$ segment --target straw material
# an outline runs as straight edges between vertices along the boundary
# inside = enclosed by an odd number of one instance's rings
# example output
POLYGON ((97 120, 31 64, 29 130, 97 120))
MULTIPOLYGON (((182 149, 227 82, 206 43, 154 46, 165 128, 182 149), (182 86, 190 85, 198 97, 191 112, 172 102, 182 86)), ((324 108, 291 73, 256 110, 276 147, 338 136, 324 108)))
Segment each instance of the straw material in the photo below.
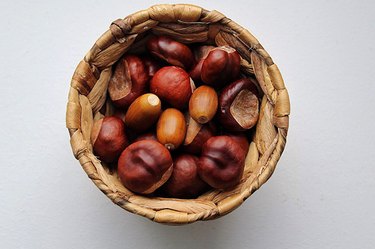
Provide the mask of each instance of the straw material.
POLYGON ((186 4, 180 4, 172 5, 164 4, 152 6, 148 9, 137 12, 123 19, 118 19, 111 24, 109 30, 102 35, 78 65, 73 75, 68 100, 66 116, 66 125, 69 131, 71 144, 74 155, 78 160, 89 177, 101 191, 109 197, 116 204, 128 211, 148 218, 156 222, 171 224, 184 224, 202 220, 214 219, 229 213, 237 207, 270 178, 284 149, 289 123, 289 115, 290 111, 289 96, 278 68, 269 55, 258 41, 251 33, 217 11, 208 11, 200 7, 186 4), (241 56, 241 72, 247 75, 255 75, 264 94, 262 99, 259 120, 257 124, 255 134, 247 155, 245 169, 242 180, 237 187, 229 191, 212 190, 195 199, 188 200, 168 198, 146 197, 135 194, 125 188, 118 179, 116 172, 109 172, 106 166, 94 156, 90 142, 90 134, 94 120, 101 118, 105 114, 111 114, 113 108, 107 99, 107 89, 112 70, 111 66, 127 51, 142 52, 147 37, 150 33, 167 35, 181 42, 188 43, 202 42, 208 44, 229 45, 237 49, 241 56), (106 109, 104 114, 99 112, 104 105, 106 109))

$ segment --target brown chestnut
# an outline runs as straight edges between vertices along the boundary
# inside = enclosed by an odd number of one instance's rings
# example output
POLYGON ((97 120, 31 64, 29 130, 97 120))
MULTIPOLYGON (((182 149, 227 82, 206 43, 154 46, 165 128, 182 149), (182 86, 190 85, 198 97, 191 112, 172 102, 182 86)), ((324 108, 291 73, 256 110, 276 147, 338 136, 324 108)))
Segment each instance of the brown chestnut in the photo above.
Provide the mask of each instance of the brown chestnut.
POLYGON ((145 140, 136 142, 128 146, 121 154, 118 161, 118 176, 125 187, 132 191, 137 193, 148 194, 153 192, 167 181, 173 170, 173 162, 169 151, 164 146, 157 142, 152 140, 145 140))
POLYGON ((189 47, 182 43, 176 41, 168 37, 164 36, 154 36, 149 39, 147 43, 147 48, 151 54, 166 61, 170 64, 176 66, 181 67, 185 69, 189 69, 193 65, 194 61, 194 56, 192 52, 189 47))
POLYGON ((186 132, 186 125, 184 115, 178 110, 173 108, 169 108, 162 112, 157 124, 157 128, 156 132, 158 141, 165 146, 168 150, 173 150, 180 146, 183 142, 185 138, 186 132))
POLYGON ((151 140, 158 141, 155 133, 153 132, 147 132, 149 133, 145 133, 137 137, 134 141, 135 142, 141 141, 144 140, 151 140))
POLYGON ((226 87, 221 93, 219 98, 219 102, 218 119, 223 127, 230 131, 244 131, 253 127, 256 123, 258 119, 259 113, 259 107, 258 92, 255 80, 251 78, 244 78, 236 81, 226 87))
POLYGON ((148 93, 142 95, 135 100, 130 106, 127 111, 125 117, 125 125, 138 132, 146 131, 148 129, 154 124, 155 124, 161 112, 161 102, 159 98, 154 94, 148 93))
POLYGON ((173 161, 173 171, 171 176, 168 180, 163 187, 164 191, 171 197, 178 198, 194 198, 198 196, 210 187, 199 177, 197 167, 198 161, 198 157, 192 155, 186 154, 181 154, 176 157, 173 161))
POLYGON ((109 95, 114 105, 120 108, 124 109, 128 108, 133 101, 142 94, 146 92, 147 87, 147 83, 149 79, 149 75, 146 71, 145 66, 141 59, 137 56, 133 55, 126 55, 121 58, 115 67, 113 73, 109 82, 108 89, 109 95))
POLYGON ((194 54, 195 60, 198 61, 206 58, 209 53, 212 49, 216 48, 215 46, 209 45, 201 45, 203 46, 199 46, 195 48, 194 48, 193 52, 194 54))
POLYGON ((181 68, 173 66, 168 66, 162 68, 156 72, 154 76, 150 82, 150 91, 158 96, 163 100, 169 103, 173 107, 180 109, 183 109, 187 104, 190 98, 195 87, 192 81, 187 73, 181 68))
POLYGON ((235 140, 237 144, 241 145, 240 146, 244 151, 247 155, 247 153, 249 149, 249 141, 245 133, 233 133, 229 134, 225 134, 235 140))
POLYGON ((204 60, 207 56, 210 51, 215 48, 214 46, 206 45, 204 46, 199 46, 198 48, 194 49, 194 53, 195 59, 197 62, 192 68, 190 72, 189 73, 191 78, 196 82, 201 82, 201 70, 203 63, 204 60))
POLYGON ((198 82, 198 83, 202 82, 201 75, 201 70, 204 60, 204 59, 200 60, 199 60, 197 64, 195 64, 191 70, 190 69, 189 75, 193 80, 194 82, 198 82))
POLYGON ((198 163, 198 172, 201 178, 213 188, 222 189, 227 189, 233 187, 239 183, 243 174, 246 154, 239 144, 232 138, 228 136, 216 136, 207 140, 207 142, 203 145, 202 154, 198 163))
POLYGON ((209 122, 213 118, 216 113, 218 105, 218 97, 216 91, 211 87, 203 85, 197 88, 193 93, 189 101, 189 111, 190 115, 193 119, 199 123, 203 124, 209 122))
POLYGON ((201 78, 204 83, 217 87, 221 87, 231 81, 236 79, 239 75, 240 69, 240 56, 237 51, 233 48, 228 46, 223 46, 212 49, 204 60, 201 69, 201 78))
POLYGON ((194 154, 199 155, 201 152, 203 144, 210 138, 214 136, 216 131, 215 127, 212 122, 210 122, 206 124, 200 124, 193 119, 189 116, 187 118, 188 120, 186 136, 184 141, 183 150, 185 152, 194 154))
POLYGON ((93 145, 94 152, 99 158, 101 160, 108 163, 111 163, 117 160, 119 156, 128 144, 128 140, 125 131, 125 127, 124 123, 120 118, 113 116, 108 116, 101 119, 95 121, 92 129, 91 136, 91 142, 93 145))
POLYGON ((144 56, 143 55, 142 60, 145 66, 146 71, 149 77, 152 78, 157 71, 162 67, 160 63, 156 60, 155 59, 150 57, 151 56, 144 56))

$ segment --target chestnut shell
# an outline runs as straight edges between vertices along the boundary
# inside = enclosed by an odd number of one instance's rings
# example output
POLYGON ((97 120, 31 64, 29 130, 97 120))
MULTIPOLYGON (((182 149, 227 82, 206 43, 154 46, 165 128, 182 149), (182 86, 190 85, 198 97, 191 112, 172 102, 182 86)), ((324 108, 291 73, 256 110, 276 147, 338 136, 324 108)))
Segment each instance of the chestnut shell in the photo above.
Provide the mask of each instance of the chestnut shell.
MULTIPOLYGON (((223 89, 219 97, 219 106, 218 110, 217 117, 221 125, 226 129, 230 131, 244 131, 250 128, 256 124, 258 118, 258 114, 253 117, 249 117, 251 122, 251 127, 242 127, 235 119, 232 115, 230 108, 233 102, 239 93, 243 90, 248 90, 258 98, 259 94, 258 90, 256 86, 256 81, 251 78, 244 78, 237 80, 232 83, 223 89)), ((256 108, 255 112, 257 113, 260 111, 256 108)))
POLYGON ((119 108, 126 109, 135 99, 141 95, 146 92, 147 87, 147 83, 149 80, 149 76, 144 64, 142 60, 138 56, 134 55, 125 55, 120 59, 114 67, 114 70, 109 83, 108 90, 111 99, 114 105, 119 108))

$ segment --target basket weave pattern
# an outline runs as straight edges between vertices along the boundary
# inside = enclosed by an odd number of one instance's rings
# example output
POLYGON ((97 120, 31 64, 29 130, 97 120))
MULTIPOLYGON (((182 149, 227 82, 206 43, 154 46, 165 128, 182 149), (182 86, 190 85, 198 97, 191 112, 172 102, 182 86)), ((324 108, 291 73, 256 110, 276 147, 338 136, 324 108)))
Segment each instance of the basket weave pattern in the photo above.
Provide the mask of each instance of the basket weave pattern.
POLYGON ((73 152, 87 174, 97 187, 115 203, 128 211, 148 218, 156 222, 174 224, 192 223, 198 220, 206 220, 216 218, 228 213, 237 207, 270 178, 284 149, 289 123, 289 115, 290 111, 289 96, 278 68, 266 51, 251 33, 217 11, 208 11, 197 6, 185 4, 168 5, 164 4, 154 6, 113 22, 108 30, 100 37, 78 65, 72 77, 67 106, 66 123, 70 136, 70 141, 73 152), (264 94, 261 101, 259 120, 246 158, 245 169, 241 182, 236 188, 229 191, 212 190, 194 199, 187 200, 155 197, 151 198, 135 194, 125 188, 118 179, 116 172, 109 172, 106 167, 93 154, 90 137, 93 121, 104 116, 99 111, 103 106, 107 107, 106 114, 110 114, 111 106, 107 100, 107 89, 109 80, 111 76, 111 66, 125 53, 130 49, 135 50, 143 46, 148 33, 167 35, 182 43, 214 43, 218 46, 228 45, 237 49, 241 56, 241 71, 248 75, 255 75, 264 94))

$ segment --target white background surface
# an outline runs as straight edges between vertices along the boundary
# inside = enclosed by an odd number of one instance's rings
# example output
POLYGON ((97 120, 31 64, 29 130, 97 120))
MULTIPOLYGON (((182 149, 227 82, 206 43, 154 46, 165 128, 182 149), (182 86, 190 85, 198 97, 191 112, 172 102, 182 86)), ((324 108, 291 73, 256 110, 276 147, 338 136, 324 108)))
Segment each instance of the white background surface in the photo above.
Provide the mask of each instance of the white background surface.
POLYGON ((374 1, 328 1, 324 0, 306 1, 190 1, 209 9, 217 9, 251 31, 258 38, 280 68, 290 94, 292 108, 287 147, 272 178, 239 208, 232 213, 217 220, 176 227, 161 225, 124 211, 112 203, 93 185, 72 155, 65 123, 65 112, 70 78, 77 64, 113 20, 150 6, 158 1, 78 1, 4 1, 0 1, 0 108, 1 112, 0 147, 1 170, 0 189, 0 248, 240 248, 322 248, 375 248, 375 165, 374 160, 375 138, 374 29, 374 1))

